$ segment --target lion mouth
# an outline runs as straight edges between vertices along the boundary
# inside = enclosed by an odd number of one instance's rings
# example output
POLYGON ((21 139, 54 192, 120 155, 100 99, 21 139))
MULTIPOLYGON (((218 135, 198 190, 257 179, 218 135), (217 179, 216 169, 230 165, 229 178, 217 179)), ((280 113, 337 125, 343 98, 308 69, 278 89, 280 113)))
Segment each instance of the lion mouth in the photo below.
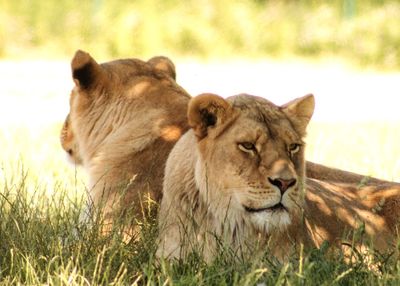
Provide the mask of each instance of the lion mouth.
POLYGON ((271 207, 263 208, 256 208, 258 209, 252 208, 245 206, 244 207, 246 211, 252 213, 256 213, 266 211, 275 211, 286 210, 286 209, 282 203, 279 203, 271 207))

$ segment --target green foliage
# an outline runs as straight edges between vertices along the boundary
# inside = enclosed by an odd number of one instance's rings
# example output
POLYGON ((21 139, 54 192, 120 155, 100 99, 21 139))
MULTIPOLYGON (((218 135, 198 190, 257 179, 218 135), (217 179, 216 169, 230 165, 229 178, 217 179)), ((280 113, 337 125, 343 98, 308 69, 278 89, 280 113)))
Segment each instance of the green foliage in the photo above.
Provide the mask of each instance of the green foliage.
POLYGON ((230 57, 293 56, 318 57, 326 56, 341 57, 363 65, 385 68, 400 68, 400 12, 400 3, 394 0, 380 1, 367 0, 363 1, 350 0, 316 1, 307 0, 299 1, 257 0, 250 1, 238 0, 205 0, 201 1, 151 0, 122 1, 118 0, 94 0, 90 1, 64 0, 35 1, 19 0, 12 1, 2 0, 0 4, 0 57, 26 57, 35 56, 70 57, 76 49, 81 48, 104 57, 151 56, 155 54, 166 54, 176 56, 207 57, 230 57))

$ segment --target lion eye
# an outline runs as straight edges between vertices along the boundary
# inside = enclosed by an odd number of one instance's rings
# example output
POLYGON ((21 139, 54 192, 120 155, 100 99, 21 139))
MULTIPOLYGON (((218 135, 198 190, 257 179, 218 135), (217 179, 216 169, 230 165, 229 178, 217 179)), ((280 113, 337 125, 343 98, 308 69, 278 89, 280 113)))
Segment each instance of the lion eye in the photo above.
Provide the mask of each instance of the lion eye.
POLYGON ((289 149, 290 155, 294 155, 296 153, 300 150, 301 145, 297 143, 292 143, 294 144, 290 144, 289 149))
POLYGON ((249 142, 242 142, 244 143, 239 143, 238 146, 239 149, 245 152, 253 153, 256 149, 254 144, 249 142))

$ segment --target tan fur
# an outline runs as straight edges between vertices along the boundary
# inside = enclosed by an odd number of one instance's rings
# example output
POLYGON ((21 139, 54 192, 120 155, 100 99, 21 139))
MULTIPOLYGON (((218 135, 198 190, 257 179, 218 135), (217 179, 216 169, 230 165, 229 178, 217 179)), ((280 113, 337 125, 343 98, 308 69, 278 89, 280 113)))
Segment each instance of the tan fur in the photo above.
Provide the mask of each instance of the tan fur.
POLYGON ((205 94, 191 100, 188 111, 188 119, 192 128, 177 143, 168 157, 159 218, 159 241, 158 256, 180 258, 195 250, 200 251, 208 261, 216 254, 218 244, 225 244, 241 255, 254 254, 256 249, 269 247, 273 254, 282 259, 291 254, 293 249, 301 244, 308 246, 318 246, 325 240, 332 242, 341 241, 346 230, 354 230, 364 221, 366 233, 378 249, 385 249, 394 241, 399 215, 400 185, 373 179, 366 180, 363 176, 310 163, 309 174, 322 180, 304 178, 304 142, 305 130, 314 108, 313 96, 306 96, 279 107, 264 99, 247 95, 238 95, 225 100, 215 95, 205 94), (282 196, 273 179, 296 179, 296 184, 287 189, 282 196), (281 202, 285 209, 263 210, 281 202), (300 148, 292 155, 290 151, 294 144, 300 144, 300 148), (242 146, 252 147, 246 143, 253 143, 254 149, 248 150, 242 146))
POLYGON ((105 204, 105 213, 113 213, 117 210, 127 212, 131 210, 138 215, 142 215, 142 204, 149 200, 160 201, 165 162, 173 145, 188 128, 186 113, 189 96, 175 81, 175 67, 167 57, 156 57, 146 62, 136 59, 127 59, 98 64, 88 53, 77 51, 71 63, 73 80, 76 84, 70 95, 70 110, 61 132, 61 142, 64 149, 82 163, 90 178, 89 189, 90 195, 95 205, 105 204))

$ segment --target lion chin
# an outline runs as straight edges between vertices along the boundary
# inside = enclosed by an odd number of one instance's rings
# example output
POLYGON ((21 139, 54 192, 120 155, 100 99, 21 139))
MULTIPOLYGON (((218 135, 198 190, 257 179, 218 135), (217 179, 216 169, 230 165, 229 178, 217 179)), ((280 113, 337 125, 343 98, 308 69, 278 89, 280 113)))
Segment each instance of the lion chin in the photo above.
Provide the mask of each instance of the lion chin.
POLYGON ((286 230, 291 223, 291 218, 287 210, 279 203, 279 206, 275 206, 271 208, 261 210, 247 209, 246 207, 246 211, 255 228, 261 232, 269 234, 274 231, 281 230, 286 230))

